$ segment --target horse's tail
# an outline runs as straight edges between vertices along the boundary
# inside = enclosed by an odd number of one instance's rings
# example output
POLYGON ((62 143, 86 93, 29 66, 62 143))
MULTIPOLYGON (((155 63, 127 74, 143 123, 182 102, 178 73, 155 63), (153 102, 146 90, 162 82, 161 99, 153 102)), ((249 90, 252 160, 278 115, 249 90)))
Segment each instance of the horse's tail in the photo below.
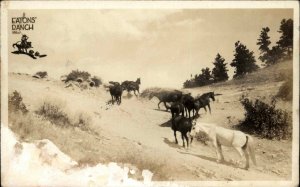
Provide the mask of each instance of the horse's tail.
POLYGON ((244 149, 248 149, 249 151, 249 152, 251 159, 254 164, 255 165, 256 165, 256 161, 255 154, 253 148, 253 139, 250 137, 246 135, 246 142, 244 146, 243 147, 244 149))

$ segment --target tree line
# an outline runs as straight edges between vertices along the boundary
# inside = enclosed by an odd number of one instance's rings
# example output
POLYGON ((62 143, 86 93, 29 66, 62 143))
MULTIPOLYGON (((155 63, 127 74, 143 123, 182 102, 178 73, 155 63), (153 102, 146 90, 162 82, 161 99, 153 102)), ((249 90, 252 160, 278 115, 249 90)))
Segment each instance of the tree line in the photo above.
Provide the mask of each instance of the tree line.
MULTIPOLYGON (((286 60, 292 59, 293 55, 293 19, 282 19, 280 27, 278 31, 281 35, 279 39, 271 49, 270 46, 271 42, 268 33, 270 31, 269 27, 262 28, 261 32, 257 41, 257 45, 259 46, 260 56, 257 58, 263 62, 262 66, 266 66, 266 67, 277 63, 286 60)), ((218 53, 217 54, 213 62, 214 67, 211 71, 208 67, 201 69, 201 73, 195 75, 190 78, 183 83, 184 88, 187 88, 203 86, 214 83, 228 80, 229 77, 227 72, 228 72, 227 63, 225 63, 225 59, 218 53)), ((236 79, 259 69, 259 67, 256 63, 254 52, 249 50, 246 45, 245 45, 238 40, 235 44, 234 57, 230 65, 231 67, 235 68, 233 79, 236 79)))

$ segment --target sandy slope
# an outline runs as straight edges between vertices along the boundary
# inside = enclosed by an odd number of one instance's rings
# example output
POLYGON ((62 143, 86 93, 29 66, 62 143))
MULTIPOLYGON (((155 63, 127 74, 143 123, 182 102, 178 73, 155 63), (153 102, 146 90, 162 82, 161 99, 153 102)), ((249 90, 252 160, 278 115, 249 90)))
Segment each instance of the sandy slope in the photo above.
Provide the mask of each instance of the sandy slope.
MULTIPOLYGON (((188 151, 175 144, 173 133, 170 128, 170 114, 163 111, 157 110, 157 99, 150 100, 142 98, 128 97, 126 92, 123 96, 122 104, 119 106, 113 106, 106 104, 110 97, 109 93, 103 88, 94 89, 82 91, 78 89, 65 88, 61 82, 53 80, 37 80, 25 75, 9 74, 9 94, 14 90, 18 90, 22 94, 25 103, 31 110, 35 110, 46 97, 56 100, 62 100, 72 112, 83 111, 92 116, 93 122, 93 129, 98 132, 105 141, 101 141, 92 145, 90 149, 86 150, 82 149, 77 151, 65 149, 63 151, 75 159, 79 160, 79 155, 84 156, 98 155, 95 161, 101 162, 106 161, 128 162, 135 164, 141 160, 151 160, 150 163, 156 163, 158 168, 153 168, 162 173, 154 173, 154 179, 183 180, 291 180, 291 153, 292 147, 290 141, 272 141, 255 138, 258 167, 251 164, 248 172, 235 163, 239 158, 238 154, 232 149, 224 148, 224 154, 226 163, 220 164, 216 162, 216 156, 213 149, 196 141, 188 151)), ((189 90, 194 95, 200 94, 209 91, 215 91, 215 93, 222 93, 222 95, 216 97, 216 101, 212 105, 212 114, 206 113, 201 109, 201 116, 199 120, 205 122, 215 123, 222 126, 229 127, 235 124, 242 119, 244 111, 238 100, 242 94, 247 94, 251 97, 274 95, 282 83, 277 81, 277 83, 249 86, 241 85, 237 86, 233 85, 208 87, 193 89, 189 90)), ((70 136, 66 141, 70 143, 77 141, 84 141, 85 137, 73 139, 70 136)), ((57 140, 52 140, 59 148, 63 147, 61 142, 57 140)), ((180 146, 181 142, 180 134, 177 134, 180 146)), ((150 168, 139 168, 142 169, 152 169, 150 168)))

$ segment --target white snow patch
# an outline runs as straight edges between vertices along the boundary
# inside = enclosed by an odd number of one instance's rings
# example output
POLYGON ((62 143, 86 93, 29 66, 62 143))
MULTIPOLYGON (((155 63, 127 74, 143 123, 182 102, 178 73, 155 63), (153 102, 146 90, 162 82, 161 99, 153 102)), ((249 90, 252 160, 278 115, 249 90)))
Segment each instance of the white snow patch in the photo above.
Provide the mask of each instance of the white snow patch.
POLYGON ((32 143, 19 142, 11 130, 6 125, 1 125, 1 157, 2 155, 1 164, 1 177, 3 186, 155 186, 151 181, 153 173, 147 170, 143 170, 142 175, 145 181, 138 181, 128 177, 129 169, 126 167, 122 168, 115 163, 111 163, 107 165, 99 164, 93 167, 87 167, 83 168, 77 167, 79 165, 67 155, 63 153, 49 140, 45 139, 36 141, 32 143))

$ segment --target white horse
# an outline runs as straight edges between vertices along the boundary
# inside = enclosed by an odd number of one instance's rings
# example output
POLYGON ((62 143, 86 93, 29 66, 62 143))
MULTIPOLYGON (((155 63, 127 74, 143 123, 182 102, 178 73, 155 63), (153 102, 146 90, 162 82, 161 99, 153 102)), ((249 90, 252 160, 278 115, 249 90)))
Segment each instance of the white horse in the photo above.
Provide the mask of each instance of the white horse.
POLYGON ((191 132, 190 134, 193 138, 197 133, 202 132, 203 132, 208 135, 209 139, 214 147, 215 148, 218 159, 217 161, 220 162, 224 161, 224 157, 222 153, 222 149, 221 146, 233 147, 239 153, 241 157, 245 156, 246 160, 246 164, 245 169, 249 169, 249 154, 254 165, 256 165, 256 161, 254 151, 252 145, 253 147, 253 140, 251 136, 247 135, 240 131, 232 130, 220 127, 219 127, 214 124, 201 123, 197 122, 193 127, 191 132))

